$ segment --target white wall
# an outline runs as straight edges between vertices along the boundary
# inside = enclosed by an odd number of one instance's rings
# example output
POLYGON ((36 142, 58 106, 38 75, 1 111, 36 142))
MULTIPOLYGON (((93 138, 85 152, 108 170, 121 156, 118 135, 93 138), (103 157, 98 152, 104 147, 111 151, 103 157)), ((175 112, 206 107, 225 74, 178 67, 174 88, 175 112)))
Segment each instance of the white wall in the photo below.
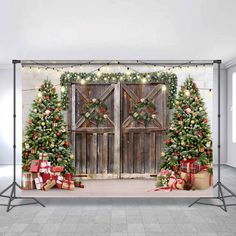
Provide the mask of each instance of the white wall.
MULTIPOLYGON (((13 146, 13 88, 13 73, 11 65, 2 65, 0 68, 0 164, 11 164, 13 161, 13 154, 12 150, 13 146)), ((16 116, 17 122, 17 128, 16 132, 17 144, 17 163, 20 163, 21 159, 21 132, 22 128, 21 119, 22 115, 21 102, 22 104, 21 97, 21 80, 19 71, 18 70, 17 85, 17 118, 16 116)))
MULTIPOLYGON (((227 164, 232 166, 236 167, 236 154, 235 156, 236 150, 236 143, 233 143, 232 140, 232 109, 231 111, 232 105, 232 75, 235 71, 236 73, 236 64, 227 69, 227 128, 228 132, 227 137, 227 143, 228 157, 227 164)), ((236 92, 235 90, 234 92, 236 92)))

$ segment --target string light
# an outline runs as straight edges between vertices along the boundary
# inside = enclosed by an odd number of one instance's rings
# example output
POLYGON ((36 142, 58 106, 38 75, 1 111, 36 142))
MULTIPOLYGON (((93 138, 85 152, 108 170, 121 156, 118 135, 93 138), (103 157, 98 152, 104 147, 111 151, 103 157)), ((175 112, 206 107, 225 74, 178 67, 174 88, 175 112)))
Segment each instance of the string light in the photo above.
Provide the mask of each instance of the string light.
POLYGON ((162 87, 162 91, 166 91, 167 88, 165 84, 163 84, 162 87))
POLYGON ((212 92, 212 89, 210 89, 208 90, 208 94, 211 98, 213 94, 212 92))
POLYGON ((188 98, 190 96, 190 92, 191 91, 187 90, 186 89, 185 94, 188 98))
POLYGON ((64 93, 65 91, 65 87, 63 86, 61 86, 61 92, 64 93))
POLYGON ((127 67, 127 73, 126 71, 127 75, 128 75, 132 74, 131 73, 129 69, 129 67, 127 67))
POLYGON ((146 77, 143 77, 142 79, 142 83, 146 83, 147 81, 146 77))
POLYGON ((80 83, 83 85, 86 83, 85 79, 81 79, 80 83))
POLYGON ((40 99, 42 96, 42 92, 40 90, 37 95, 40 99))
POLYGON ((100 69, 98 69, 97 72, 97 76, 100 77, 101 75, 100 69))

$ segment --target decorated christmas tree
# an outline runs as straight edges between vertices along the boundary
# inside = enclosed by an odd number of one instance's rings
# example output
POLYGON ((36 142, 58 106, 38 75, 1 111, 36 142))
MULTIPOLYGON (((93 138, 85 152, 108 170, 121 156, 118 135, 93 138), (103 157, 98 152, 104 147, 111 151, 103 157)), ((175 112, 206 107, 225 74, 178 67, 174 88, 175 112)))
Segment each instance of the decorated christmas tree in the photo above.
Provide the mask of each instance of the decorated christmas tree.
POLYGON ((74 170, 72 162, 74 158, 71 152, 70 148, 70 144, 68 141, 68 135, 61 111, 61 103, 58 98, 55 88, 49 80, 45 80, 38 92, 37 98, 33 101, 32 108, 30 112, 29 117, 28 124, 25 130, 23 145, 22 150, 22 164, 23 162, 22 168, 24 171, 28 171, 30 167, 32 159, 39 159, 39 155, 44 153, 48 155, 50 161, 52 166, 64 166, 64 172, 73 172, 74 170))
POLYGON ((192 78, 188 78, 180 89, 177 100, 176 98, 175 111, 170 126, 167 132, 167 137, 165 150, 161 153, 162 159, 161 164, 161 168, 166 169, 177 171, 179 170, 180 163, 182 160, 186 161, 194 159, 202 165, 209 165, 212 161, 212 146, 210 126, 209 127, 206 109, 203 100, 200 95, 199 90, 194 82, 192 78))

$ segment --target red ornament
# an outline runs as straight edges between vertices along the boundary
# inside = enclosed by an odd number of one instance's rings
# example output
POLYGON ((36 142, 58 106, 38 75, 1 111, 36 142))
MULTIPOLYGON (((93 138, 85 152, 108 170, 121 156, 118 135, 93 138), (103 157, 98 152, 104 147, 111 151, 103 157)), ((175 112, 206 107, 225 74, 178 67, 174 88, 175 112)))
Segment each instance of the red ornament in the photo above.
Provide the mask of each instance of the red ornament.
POLYGON ((61 117, 57 116, 54 118, 58 121, 60 118, 61 117))
POLYGON ((203 121, 204 123, 208 123, 208 119, 204 119, 203 121))
POLYGON ((29 167, 28 169, 28 165, 24 164, 26 165, 23 165, 23 169, 24 171, 28 171, 29 167))
POLYGON ((177 119, 180 119, 181 117, 181 115, 177 113, 176 114, 177 119))
POLYGON ((24 157, 28 157, 29 156, 29 152, 24 152, 24 157))
POLYGON ((38 139, 38 133, 36 132, 34 132, 33 136, 35 140, 38 139))
POLYGON ((207 155, 211 155, 212 153, 212 151, 211 150, 207 150, 207 155))
POLYGON ((64 145, 67 149, 68 148, 70 147, 70 143, 68 141, 64 141, 64 145))
POLYGON ((31 118, 28 122, 29 125, 32 125, 33 123, 31 118))
POLYGON ((172 167, 173 171, 177 173, 178 171, 178 166, 174 166, 172 167))
POLYGON ((99 110, 101 113, 105 113, 106 111, 107 110, 103 107, 100 107, 99 110))
POLYGON ((46 100, 49 100, 50 98, 47 94, 45 97, 46 100))
POLYGON ((166 142, 167 145, 171 144, 171 140, 169 139, 167 139, 166 142))
POLYGON ((179 130, 176 130, 176 132, 174 132, 178 135, 179 134, 179 130))
POLYGON ((147 108, 147 112, 149 113, 153 113, 154 111, 154 109, 152 108, 147 108))
POLYGON ((198 131, 198 136, 200 137, 204 136, 203 135, 202 131, 198 131))
POLYGON ((62 134, 58 131, 57 133, 56 131, 56 135, 59 136, 62 134))
POLYGON ((47 109, 46 109, 45 113, 48 117, 51 113, 51 112, 49 108, 47 109))
POLYGON ((191 113, 191 110, 188 106, 185 110, 186 113, 189 114, 191 113))
POLYGON ((43 150, 46 148, 43 146, 40 148, 43 150))

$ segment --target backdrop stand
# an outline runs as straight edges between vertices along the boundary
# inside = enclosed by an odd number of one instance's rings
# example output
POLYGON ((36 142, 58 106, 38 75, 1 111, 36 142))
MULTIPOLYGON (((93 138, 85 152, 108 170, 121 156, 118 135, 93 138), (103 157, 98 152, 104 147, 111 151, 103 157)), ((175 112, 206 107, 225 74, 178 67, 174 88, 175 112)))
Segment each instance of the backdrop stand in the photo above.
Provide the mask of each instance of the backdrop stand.
POLYGON ((2 197, 9 198, 8 203, 9 204, 0 204, 0 206, 7 206, 7 212, 9 212, 13 207, 27 205, 35 204, 39 204, 44 207, 45 207, 38 199, 31 197, 22 197, 16 196, 16 190, 17 188, 21 189, 21 186, 17 183, 16 178, 16 64, 22 62, 19 60, 14 60, 12 61, 13 65, 13 182, 6 188, 0 193, 0 197, 2 197), (34 201, 32 202, 15 204, 12 204, 13 201, 18 199, 25 199, 29 200, 30 199, 34 201), (4 193, 8 193, 6 192, 10 190, 10 195, 4 195, 4 193))
POLYGON ((213 187, 214 189, 217 188, 217 197, 205 197, 199 198, 191 204, 188 206, 190 207, 196 204, 208 205, 220 207, 222 209, 227 212, 227 206, 235 206, 236 204, 227 204, 226 202, 226 198, 233 197, 235 197, 236 199, 236 195, 227 187, 221 182, 221 152, 220 154, 221 148, 221 142, 220 138, 221 124, 220 125, 221 118, 221 114, 220 107, 221 109, 220 102, 221 93, 220 90, 220 80, 221 76, 220 75, 221 71, 220 70, 221 60, 215 60, 214 63, 217 63, 218 67, 218 147, 218 178, 217 182, 213 187), (199 201, 203 199, 209 199, 207 200, 215 199, 219 200, 223 203, 222 204, 218 204, 202 202, 199 201), (223 189, 227 191, 230 195, 224 195, 223 190, 223 189))
MULTIPOLYGON (((39 204, 44 207, 45 207, 40 201, 35 198, 29 197, 16 197, 16 188, 21 189, 20 185, 16 182, 16 64, 22 62, 26 65, 41 65, 45 66, 66 65, 78 65, 82 62, 83 65, 90 64, 94 64, 104 65, 108 64, 112 65, 117 64, 117 60, 115 61, 93 61, 93 63, 89 62, 82 61, 68 61, 56 63, 48 61, 27 61, 13 60, 13 96, 14 100, 13 103, 14 107, 13 122, 13 136, 14 140, 13 151, 13 168, 14 166, 13 175, 13 182, 5 189, 0 193, 0 197, 9 198, 8 204, 0 204, 2 206, 7 206, 7 211, 11 210, 13 207, 18 206, 33 204, 39 204), (31 199, 35 202, 15 204, 12 204, 12 201, 18 199, 31 199), (11 189, 10 196, 3 194, 11 189)), ((236 199, 236 195, 227 187, 221 182, 221 176, 220 143, 220 82, 220 70, 221 60, 216 60, 210 61, 208 60, 204 61, 198 60, 190 61, 154 61, 150 60, 145 62, 141 61, 122 61, 122 65, 181 65, 203 65, 216 63, 218 66, 218 181, 214 186, 218 191, 217 197, 207 197, 199 198, 190 205, 188 206, 190 207, 196 204, 210 205, 219 207, 225 211, 227 211, 227 206, 235 206, 236 204, 226 204, 226 198, 235 197, 236 199), (210 200, 215 199, 221 200, 222 204, 216 204, 210 203, 200 202, 201 199, 206 199, 210 200), (227 191, 231 195, 224 195, 223 189, 227 191)))

